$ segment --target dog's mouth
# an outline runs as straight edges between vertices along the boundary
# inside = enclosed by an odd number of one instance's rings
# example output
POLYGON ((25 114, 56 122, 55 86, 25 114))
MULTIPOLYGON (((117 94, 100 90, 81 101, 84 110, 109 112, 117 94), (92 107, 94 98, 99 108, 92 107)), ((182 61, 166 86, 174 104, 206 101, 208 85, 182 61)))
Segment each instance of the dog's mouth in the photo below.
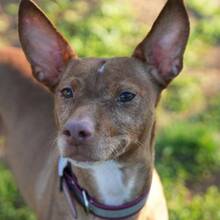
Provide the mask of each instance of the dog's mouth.
POLYGON ((68 162, 70 163, 72 168, 75 167, 86 169, 90 169, 92 167, 101 163, 103 162, 101 161, 81 161, 73 159, 74 158, 67 157, 68 162))
POLYGON ((107 137, 101 139, 95 143, 89 143, 86 145, 69 145, 62 136, 58 136, 57 142, 58 148, 59 146, 60 153, 62 156, 70 159, 74 165, 79 166, 83 165, 84 166, 93 163, 93 164, 98 162, 110 160, 114 160, 121 156, 124 152, 125 153, 130 143, 130 140, 127 135, 122 135, 115 137, 107 137))

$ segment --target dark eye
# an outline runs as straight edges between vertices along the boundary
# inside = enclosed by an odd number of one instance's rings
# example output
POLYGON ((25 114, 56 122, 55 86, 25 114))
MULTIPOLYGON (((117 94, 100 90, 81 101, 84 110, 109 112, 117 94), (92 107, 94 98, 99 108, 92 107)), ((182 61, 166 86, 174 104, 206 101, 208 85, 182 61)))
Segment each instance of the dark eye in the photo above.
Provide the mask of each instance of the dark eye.
POLYGON ((71 88, 65 88, 61 90, 61 95, 65 98, 72 98, 73 96, 73 92, 71 88))
POLYGON ((129 102, 135 98, 136 94, 135 94, 131 92, 126 91, 124 92, 123 92, 119 95, 118 100, 118 101, 123 103, 128 102, 129 102))

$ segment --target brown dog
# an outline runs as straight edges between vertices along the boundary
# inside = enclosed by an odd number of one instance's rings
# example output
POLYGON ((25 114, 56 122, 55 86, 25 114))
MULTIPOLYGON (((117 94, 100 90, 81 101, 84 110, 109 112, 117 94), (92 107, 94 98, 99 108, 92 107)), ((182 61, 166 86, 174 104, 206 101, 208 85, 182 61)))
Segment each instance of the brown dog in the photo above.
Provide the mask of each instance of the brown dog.
POLYGON ((164 220, 168 219, 166 204, 159 178, 154 170, 154 150, 155 110, 161 93, 168 83, 181 72, 183 56, 189 33, 189 22, 182 0, 169 0, 163 9, 146 38, 136 47, 132 57, 121 57, 109 59, 99 59, 93 58, 79 59, 76 54, 39 8, 30 0, 22 0, 19 12, 19 35, 25 54, 31 65, 34 76, 38 81, 48 87, 51 93, 30 77, 30 69, 21 51, 10 49, 0 52, 0 113, 4 126, 4 131, 7 138, 7 146, 5 150, 6 159, 14 174, 17 183, 27 203, 35 212, 39 220, 71 220, 76 218, 80 220, 105 219, 152 220, 164 220), (59 177, 56 172, 59 155, 63 156, 59 164, 59 177), (55 98, 55 118, 53 113, 54 103, 55 98), (59 187, 61 182, 61 192, 59 187))

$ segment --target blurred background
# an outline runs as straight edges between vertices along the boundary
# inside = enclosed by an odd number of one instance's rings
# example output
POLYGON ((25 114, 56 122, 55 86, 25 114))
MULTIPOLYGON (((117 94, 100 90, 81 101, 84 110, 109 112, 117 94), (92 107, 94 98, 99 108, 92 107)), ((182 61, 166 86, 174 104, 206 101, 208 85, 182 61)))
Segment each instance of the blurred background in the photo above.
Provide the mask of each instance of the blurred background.
MULTIPOLYGON (((185 56, 185 65, 182 73, 170 86, 168 90, 164 93, 158 109, 158 128, 156 146, 156 166, 162 179, 168 203, 171 220, 220 220, 220 0, 187 0, 186 3, 191 22, 191 33, 185 56)), ((63 33, 81 57, 88 56, 108 57, 117 56, 128 56, 139 42, 143 39, 166 1, 164 0, 54 0, 38 0, 37 2, 63 33)), ((0 163, 0 220, 35 220, 34 216, 24 204, 13 182, 13 178, 4 165, 0 163)), ((19 46, 17 31, 17 20, 18 0, 0 0, 0 47, 9 46, 19 46)), ((5 141, 0 137, 0 145, 5 141)))

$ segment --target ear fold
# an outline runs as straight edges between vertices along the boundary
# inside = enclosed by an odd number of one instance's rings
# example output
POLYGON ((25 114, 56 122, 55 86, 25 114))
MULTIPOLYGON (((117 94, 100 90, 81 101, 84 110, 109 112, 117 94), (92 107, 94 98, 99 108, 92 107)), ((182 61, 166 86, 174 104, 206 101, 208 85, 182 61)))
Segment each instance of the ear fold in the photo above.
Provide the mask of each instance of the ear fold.
POLYGON ((133 56, 145 62, 149 65, 151 65, 158 71, 154 71, 153 76, 160 85, 165 88, 174 77, 178 75, 182 68, 183 55, 189 34, 189 22, 187 14, 184 5, 183 0, 168 0, 165 6, 157 19, 153 25, 152 29, 144 40, 138 45, 133 54, 133 56))
POLYGON ((26 56, 30 63, 31 64, 33 73, 36 79, 43 83, 51 89, 53 89, 58 83, 63 71, 65 66, 70 59, 77 57, 76 53, 71 49, 67 42, 62 36, 56 29, 43 12, 39 9, 37 5, 30 0, 22 0, 20 4, 19 13, 19 33, 20 41, 26 56))

